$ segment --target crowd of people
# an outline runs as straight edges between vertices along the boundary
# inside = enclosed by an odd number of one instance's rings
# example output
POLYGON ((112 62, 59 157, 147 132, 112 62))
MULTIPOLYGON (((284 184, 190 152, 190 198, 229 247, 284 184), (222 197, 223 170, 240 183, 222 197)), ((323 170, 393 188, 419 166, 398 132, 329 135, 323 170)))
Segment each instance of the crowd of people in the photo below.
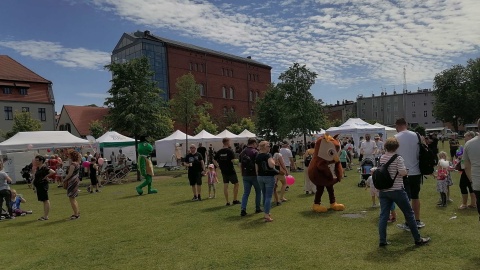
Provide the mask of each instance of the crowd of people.
MULTIPOLYGON (((221 149, 215 151, 211 145, 207 148, 202 145, 190 144, 188 155, 178 158, 188 171, 188 178, 192 191, 194 201, 202 201, 202 178, 206 176, 208 183, 208 198, 216 198, 216 184, 223 181, 223 192, 226 206, 240 204, 240 216, 247 216, 247 203, 253 187, 255 194, 255 213, 263 213, 265 222, 272 222, 271 205, 279 206, 287 201, 286 194, 288 188, 286 177, 294 171, 302 171, 308 164, 314 153, 315 142, 308 142, 304 150, 302 145, 286 141, 276 144, 251 138, 246 145, 238 144, 232 146, 231 139, 225 138, 221 149), (239 197, 239 181, 234 160, 238 158, 243 185, 243 196, 239 197), (296 156, 303 157, 303 166, 297 166, 296 156), (216 175, 219 168, 221 175, 216 175), (233 186, 231 194, 229 186, 233 186)), ((394 182, 391 188, 376 191, 371 178, 367 181, 374 208, 378 197, 380 207, 379 232, 379 246, 383 247, 390 244, 386 237, 387 222, 396 222, 395 204, 405 216, 405 222, 397 224, 398 228, 410 231, 416 245, 423 245, 431 240, 427 237, 421 237, 419 230, 427 225, 421 220, 420 192, 424 176, 419 169, 419 157, 420 145, 416 133, 409 130, 405 120, 401 118, 396 121, 397 135, 384 140, 377 134, 372 141, 369 133, 361 140, 356 150, 352 137, 343 138, 339 157, 345 172, 352 168, 355 156, 359 154, 359 161, 366 159, 375 160, 375 166, 385 164, 389 159, 393 160, 388 170, 394 182)), ((437 181, 436 189, 439 193, 438 207, 446 207, 450 200, 450 188, 453 184, 451 173, 458 170, 461 174, 459 186, 461 191, 462 201, 458 209, 477 208, 480 220, 480 146, 479 135, 469 131, 465 135, 465 146, 460 145, 458 139, 454 136, 449 140, 450 154, 438 150, 439 140, 435 134, 427 134, 423 141, 437 157, 438 167, 433 175, 437 181)), ((52 178, 60 186, 65 188, 73 213, 69 219, 77 219, 81 216, 77 199, 80 179, 83 175, 82 156, 77 151, 70 151, 68 155, 69 165, 66 171, 62 169, 62 159, 56 154, 46 161, 45 156, 37 155, 31 165, 33 184, 37 198, 43 205, 43 214, 38 220, 43 221, 48 220, 50 211, 49 190, 49 182, 52 178)), ((26 202, 25 198, 9 187, 11 180, 6 173, 0 172, 0 202, 6 201, 8 220, 31 212, 20 209, 20 204, 26 202)), ((86 170, 91 181, 88 192, 99 191, 98 176, 99 168, 98 159, 88 153, 85 158, 91 162, 86 170)), ((316 188, 305 173, 304 190, 306 194, 315 194, 316 188)), ((121 151, 118 155, 111 154, 110 162, 125 163, 126 157, 121 151)), ((0 171, 3 166, 0 162, 0 171)))

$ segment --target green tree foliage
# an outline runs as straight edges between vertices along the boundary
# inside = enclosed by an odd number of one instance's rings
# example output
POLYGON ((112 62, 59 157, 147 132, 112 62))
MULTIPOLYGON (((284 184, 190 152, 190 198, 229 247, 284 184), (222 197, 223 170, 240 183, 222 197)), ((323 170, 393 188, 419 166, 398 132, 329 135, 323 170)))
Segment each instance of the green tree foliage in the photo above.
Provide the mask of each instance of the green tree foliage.
POLYGON ((199 123, 194 132, 197 134, 204 130, 212 134, 217 134, 218 132, 218 128, 216 124, 212 122, 210 115, 208 114, 203 114, 203 113, 199 115, 198 123, 199 123))
POLYGON ((280 82, 277 86, 283 90, 285 94, 285 103, 278 107, 284 112, 285 124, 283 127, 284 129, 281 133, 286 133, 290 135, 308 134, 312 131, 320 130, 320 129, 325 123, 325 119, 322 107, 310 92, 311 88, 315 82, 317 75, 316 73, 311 71, 304 65, 302 66, 295 62, 288 70, 282 73, 279 77, 280 82))
POLYGON ((39 120, 32 118, 30 112, 14 112, 13 125, 11 130, 3 134, 2 134, 5 139, 8 139, 12 137, 19 132, 38 131, 42 130, 41 129, 41 123, 39 120))
POLYGON ((217 124, 220 130, 228 129, 228 127, 234 124, 238 124, 241 119, 240 118, 235 111, 227 111, 226 114, 222 115, 224 116, 219 118, 218 117, 217 124))
POLYGON ((458 124, 464 124, 473 123, 478 119, 480 115, 479 111, 480 107, 478 100, 480 100, 480 58, 468 61, 466 66, 456 65, 437 74, 434 79, 434 90, 435 102, 433 111, 435 118, 445 122, 449 122, 453 123, 454 129, 458 131, 458 124))
POLYGON ((427 135, 426 134, 425 127, 419 125, 417 126, 413 129, 413 131, 418 133, 423 136, 427 135))
POLYGON ((95 138, 99 138, 101 136, 105 133, 106 129, 104 126, 102 121, 100 120, 95 120, 91 122, 89 127, 90 135, 91 135, 95 138))
POLYGON ((156 86, 156 82, 152 80, 153 73, 150 68, 147 58, 144 57, 131 60, 125 63, 113 63, 105 66, 112 74, 111 87, 109 91, 110 97, 106 98, 105 104, 110 109, 106 119, 106 124, 114 130, 134 135, 135 138, 146 137, 160 138, 170 134, 173 130, 173 125, 168 117, 168 109, 165 105, 164 101, 160 96, 161 90, 156 86))
POLYGON ((211 104, 206 102, 202 104, 197 104, 201 99, 199 87, 191 73, 188 73, 178 78, 176 83, 176 87, 178 92, 170 101, 170 105, 172 116, 176 122, 180 123, 186 126, 187 130, 189 129, 194 122, 199 122, 202 115, 204 116, 208 114, 207 111, 211 108, 211 104))
POLYGON ((252 132, 255 132, 255 123, 249 118, 242 118, 238 123, 234 123, 226 127, 229 131, 235 134, 238 134, 242 132, 246 129, 252 132))
POLYGON ((265 139, 271 141, 276 142, 286 137, 287 134, 279 134, 279 130, 286 130, 281 128, 283 124, 284 120, 284 111, 281 110, 281 106, 285 103, 285 92, 280 88, 273 84, 270 84, 265 94, 265 96, 257 101, 255 108, 255 112, 256 116, 255 118, 256 132, 257 136, 263 137, 265 139))

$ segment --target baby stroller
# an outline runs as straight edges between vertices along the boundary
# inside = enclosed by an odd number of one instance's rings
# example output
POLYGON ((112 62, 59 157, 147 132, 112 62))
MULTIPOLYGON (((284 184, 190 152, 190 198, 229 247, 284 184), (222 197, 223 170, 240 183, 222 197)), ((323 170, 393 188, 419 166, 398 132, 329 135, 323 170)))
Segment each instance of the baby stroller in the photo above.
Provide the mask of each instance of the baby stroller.
POLYGON ((127 159, 126 164, 124 164, 115 166, 111 164, 109 164, 103 167, 102 168, 100 175, 101 176, 100 183, 102 186, 109 183, 122 183, 122 179, 126 178, 126 177, 131 170, 132 165, 132 161, 127 159))
POLYGON ((370 175, 370 171, 374 166, 374 162, 372 159, 368 158, 364 158, 362 161, 362 163, 360 165, 360 174, 361 172, 360 178, 360 182, 358 183, 358 187, 365 187, 366 185, 366 181, 370 175))

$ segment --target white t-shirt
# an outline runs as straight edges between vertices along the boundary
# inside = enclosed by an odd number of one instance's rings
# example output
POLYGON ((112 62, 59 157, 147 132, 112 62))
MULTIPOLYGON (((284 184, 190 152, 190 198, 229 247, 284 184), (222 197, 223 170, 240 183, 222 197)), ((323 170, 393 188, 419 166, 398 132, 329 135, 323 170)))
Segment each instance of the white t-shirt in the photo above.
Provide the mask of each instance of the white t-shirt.
POLYGON ((288 167, 291 165, 290 158, 294 158, 293 157, 291 150, 287 147, 287 148, 282 147, 279 151, 282 156, 282 157, 284 161, 285 166, 288 167))
POLYGON ((473 190, 478 191, 480 191, 480 139, 477 135, 476 137, 470 140, 465 144, 464 149, 463 160, 471 162, 472 186, 473 190))
POLYGON ((419 167, 419 151, 418 138, 415 132, 406 130, 398 133, 395 136, 399 143, 399 147, 396 152, 398 154, 403 157, 405 165, 408 170, 408 175, 412 175, 412 176, 421 174, 419 167))
POLYGON ((369 158, 373 157, 373 155, 377 147, 376 143, 374 141, 370 140, 371 141, 363 141, 360 148, 361 152, 364 156, 364 158, 369 158))

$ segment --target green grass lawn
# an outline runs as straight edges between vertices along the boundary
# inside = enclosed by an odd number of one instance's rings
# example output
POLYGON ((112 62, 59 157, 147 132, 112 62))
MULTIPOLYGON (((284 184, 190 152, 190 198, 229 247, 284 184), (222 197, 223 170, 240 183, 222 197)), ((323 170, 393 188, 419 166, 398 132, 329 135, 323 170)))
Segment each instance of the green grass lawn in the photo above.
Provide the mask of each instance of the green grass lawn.
MULTIPOLYGON (((382 269, 480 269, 480 255, 478 245, 480 226, 476 209, 456 210, 460 203, 459 174, 453 172, 455 184, 451 191, 454 202, 445 208, 436 208, 438 197, 435 188, 435 181, 431 176, 425 181, 420 195, 422 200, 422 220, 427 224, 421 231, 421 235, 433 237, 429 246, 415 247, 410 233, 389 225, 388 237, 392 244, 386 248, 378 248, 378 232, 377 227, 379 208, 371 208, 370 192, 357 186, 360 175, 354 171, 347 171, 348 177, 335 186, 337 201, 346 205, 344 213, 331 211, 321 214, 311 212, 313 196, 303 193, 303 173, 294 173, 297 181, 286 194, 289 201, 271 211, 274 223, 263 223, 263 214, 254 214, 253 193, 250 198, 246 217, 240 217, 240 205, 225 206, 221 184, 217 186, 217 198, 194 202, 190 201, 192 194, 184 171, 176 171, 155 178, 153 186, 159 190, 158 194, 137 196, 135 192, 136 181, 120 185, 107 185, 99 194, 87 194, 84 187, 78 198, 82 218, 72 221, 67 219, 72 213, 65 190, 50 186, 51 212, 49 221, 36 221, 42 214, 42 205, 25 185, 12 186, 29 201, 22 206, 26 210, 32 209, 34 214, 12 220, 0 222, 3 234, 0 247, 1 269, 382 269), (360 218, 341 217, 345 213, 360 214, 360 218)), ((206 184, 202 192, 204 199, 208 197, 206 184)), ((328 203, 328 195, 325 191, 323 201, 328 203)), ((399 211, 399 222, 403 222, 404 218, 399 211)), ((241 185, 239 197, 244 193, 241 185)))

